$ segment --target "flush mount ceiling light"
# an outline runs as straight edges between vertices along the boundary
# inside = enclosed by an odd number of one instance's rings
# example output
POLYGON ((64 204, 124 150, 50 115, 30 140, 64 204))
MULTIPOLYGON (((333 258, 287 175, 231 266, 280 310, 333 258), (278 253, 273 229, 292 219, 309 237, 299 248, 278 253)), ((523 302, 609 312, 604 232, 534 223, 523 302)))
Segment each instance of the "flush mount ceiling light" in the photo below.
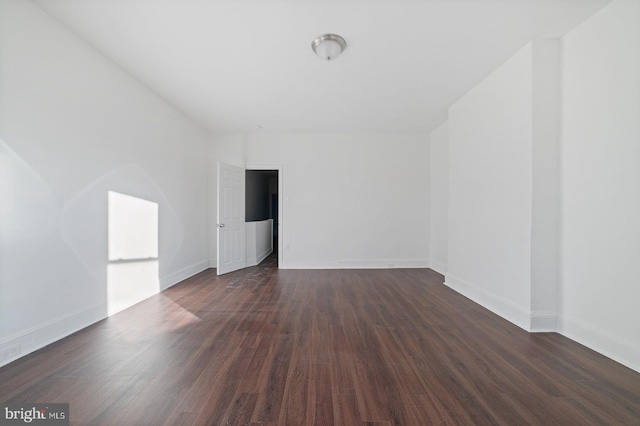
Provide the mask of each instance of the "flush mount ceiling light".
POLYGON ((325 34, 315 38, 312 43, 311 46, 316 55, 325 60, 329 61, 335 59, 346 47, 346 42, 341 36, 334 34, 325 34))

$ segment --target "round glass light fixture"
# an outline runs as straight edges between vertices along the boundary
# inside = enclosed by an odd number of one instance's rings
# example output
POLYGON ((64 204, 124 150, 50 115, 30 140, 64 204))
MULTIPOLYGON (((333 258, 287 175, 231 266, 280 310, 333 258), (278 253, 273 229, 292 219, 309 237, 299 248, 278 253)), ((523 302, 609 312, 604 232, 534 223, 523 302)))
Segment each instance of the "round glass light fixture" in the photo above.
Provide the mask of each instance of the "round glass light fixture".
POLYGON ((315 38, 312 43, 311 46, 316 55, 325 60, 329 61, 335 59, 346 47, 346 42, 341 36, 334 34, 325 34, 315 38))

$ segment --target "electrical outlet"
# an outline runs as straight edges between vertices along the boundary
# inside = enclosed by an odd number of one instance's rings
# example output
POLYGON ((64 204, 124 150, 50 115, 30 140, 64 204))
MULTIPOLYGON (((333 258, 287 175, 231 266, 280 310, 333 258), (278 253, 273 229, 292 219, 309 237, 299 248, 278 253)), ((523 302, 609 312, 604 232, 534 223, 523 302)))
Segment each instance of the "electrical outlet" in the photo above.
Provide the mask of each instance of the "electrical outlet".
POLYGON ((395 268, 395 263, 388 263, 388 268, 395 268))
POLYGON ((0 363, 17 357, 19 355, 20 351, 20 344, 16 344, 14 345, 5 347, 0 349, 0 363))

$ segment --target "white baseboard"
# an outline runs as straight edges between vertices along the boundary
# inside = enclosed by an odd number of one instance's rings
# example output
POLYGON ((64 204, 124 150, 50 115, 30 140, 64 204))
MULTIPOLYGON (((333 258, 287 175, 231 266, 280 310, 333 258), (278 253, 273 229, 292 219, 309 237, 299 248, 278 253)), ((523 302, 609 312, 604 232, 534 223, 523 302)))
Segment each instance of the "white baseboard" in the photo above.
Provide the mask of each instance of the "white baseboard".
POLYGON ((528 310, 507 300, 485 291, 485 290, 462 280, 450 274, 445 274, 445 285, 464 296, 527 331, 529 331, 530 323, 530 314, 528 310))
POLYGON ((375 259, 373 260, 341 260, 337 261, 337 267, 340 269, 386 269, 409 268, 429 268, 429 263, 423 259, 375 259))
MULTIPOLYGON (((0 359, 0 367, 72 334, 101 320, 107 318, 107 303, 100 303, 89 307, 85 307, 65 314, 17 333, 0 341, 0 354, 7 353, 9 347, 11 355, 4 359, 0 359)), ((156 294, 208 268, 208 260, 203 260, 162 277, 160 281, 160 290, 156 294)))
POLYGON ((445 275, 447 270, 447 266, 446 264, 433 259, 431 261, 431 269, 443 275, 445 275))
POLYGON ((477 287, 463 281, 450 274, 446 274, 445 284, 462 295, 470 299, 529 332, 556 332, 640 373, 640 342, 616 336, 609 332, 575 319, 552 312, 535 311, 528 314, 524 309, 510 302, 489 293, 477 287))
POLYGON ((15 352, 9 358, 0 360, 0 367, 18 359, 74 333, 99 321, 106 318, 107 308, 106 304, 102 303, 90 307, 77 310, 63 315, 35 326, 4 339, 0 343, 0 351, 4 351, 5 348, 15 348, 15 352))
POLYGON ((386 269, 409 268, 428 268, 430 263, 425 259, 381 259, 376 260, 349 260, 327 261, 321 261, 283 262, 280 266, 281 269, 386 269))
POLYGON ((256 261, 256 265, 260 264, 263 261, 273 252, 273 248, 271 247, 257 258, 256 261))
POLYGON ((250 257, 252 258, 247 257, 246 262, 246 267, 255 266, 260 264, 267 257, 273 252, 273 248, 269 248, 269 249, 260 255, 256 257, 250 257))
POLYGON ((164 290, 204 270, 209 268, 209 260, 202 260, 200 261, 164 276, 160 278, 160 291, 164 290))
POLYGON ((558 332, 566 337, 571 339, 609 358, 640 373, 640 341, 632 339, 627 339, 617 336, 612 333, 578 320, 561 315, 558 318, 558 332))
POLYGON ((530 325, 529 332, 557 332, 557 326, 558 316, 556 312, 532 311, 530 315, 530 325))

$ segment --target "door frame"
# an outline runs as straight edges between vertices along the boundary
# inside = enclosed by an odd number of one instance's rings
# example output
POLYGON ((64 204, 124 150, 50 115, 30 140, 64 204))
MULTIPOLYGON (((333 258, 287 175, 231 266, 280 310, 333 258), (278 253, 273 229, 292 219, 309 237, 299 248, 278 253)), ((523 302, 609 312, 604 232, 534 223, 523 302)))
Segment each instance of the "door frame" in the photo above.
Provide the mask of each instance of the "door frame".
POLYGON ((280 164, 268 163, 245 163, 245 170, 278 170, 278 216, 277 220, 278 228, 278 268, 283 268, 285 252, 283 251, 285 235, 285 228, 283 223, 285 199, 284 194, 284 166, 280 164))

